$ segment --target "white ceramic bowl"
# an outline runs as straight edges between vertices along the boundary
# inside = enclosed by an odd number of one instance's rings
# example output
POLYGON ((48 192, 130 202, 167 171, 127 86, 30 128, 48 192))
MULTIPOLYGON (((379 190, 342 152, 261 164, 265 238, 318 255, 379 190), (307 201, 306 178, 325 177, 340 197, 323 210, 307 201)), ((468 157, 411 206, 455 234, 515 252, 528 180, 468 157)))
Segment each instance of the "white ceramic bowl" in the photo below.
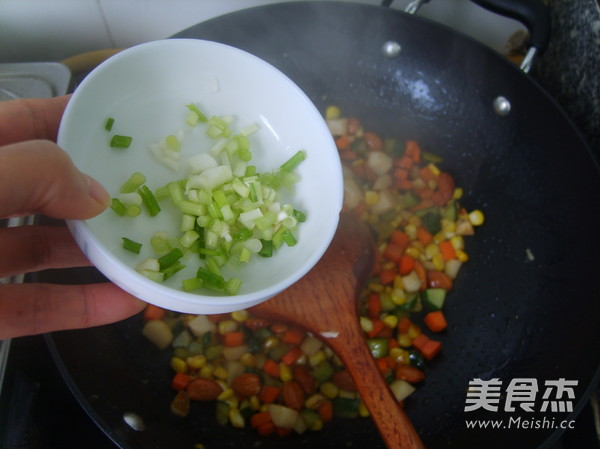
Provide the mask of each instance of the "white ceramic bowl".
MULTIPOLYGON (((154 218, 145 213, 135 218, 118 217, 110 208, 93 219, 68 223, 77 242, 92 263, 115 284, 143 300, 168 309, 188 313, 220 313, 246 308, 270 298, 297 281, 313 267, 327 249, 336 230, 343 199, 343 185, 340 161, 333 140, 321 115, 309 99, 291 80, 265 61, 238 49, 214 42, 188 39, 168 39, 143 44, 124 50, 104 62, 89 74, 77 88, 66 108, 59 131, 58 143, 72 158, 78 168, 99 180, 114 197, 122 183, 136 170, 147 176, 147 185, 153 189, 184 176, 184 169, 177 173, 158 162, 147 147, 167 136, 185 129, 186 104, 196 102, 210 115, 234 114, 234 130, 253 123, 259 124, 259 131, 250 136, 253 163, 261 173, 277 168, 299 149, 305 149, 307 157, 297 170, 300 180, 286 199, 307 215, 307 221, 299 225, 297 245, 283 248, 271 258, 254 257, 251 263, 240 270, 226 272, 244 281, 238 295, 228 296, 205 290, 190 293, 181 290, 181 280, 194 275, 198 264, 183 260, 187 267, 164 283, 153 282, 134 270, 140 261, 153 256, 149 238, 157 231, 165 231, 172 236, 178 235, 179 219, 164 210, 154 218), (131 147, 124 149, 109 148, 111 134, 133 136, 131 147), (123 250, 121 237, 128 237, 143 244, 140 256, 123 250), (111 133, 103 129, 108 116, 115 119, 111 133)), ((195 127, 183 139, 182 159, 209 149, 205 134, 195 127)))

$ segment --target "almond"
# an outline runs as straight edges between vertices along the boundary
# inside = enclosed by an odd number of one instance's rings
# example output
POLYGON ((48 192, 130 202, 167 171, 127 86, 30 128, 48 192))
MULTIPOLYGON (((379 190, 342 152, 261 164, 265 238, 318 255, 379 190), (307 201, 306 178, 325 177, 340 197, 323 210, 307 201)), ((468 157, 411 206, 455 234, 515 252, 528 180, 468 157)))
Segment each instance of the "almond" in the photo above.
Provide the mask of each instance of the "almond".
POLYGON ((212 401, 216 399, 223 391, 222 387, 218 383, 213 380, 202 378, 196 378, 189 383, 186 390, 192 400, 203 401, 212 401))
POLYGON ((243 397, 249 397, 257 394, 261 391, 262 383, 261 378, 257 374, 249 373, 243 373, 235 378, 232 382, 231 386, 235 393, 243 397))
POLYGON ((332 377, 332 382, 341 389, 349 391, 357 391, 357 389, 353 379, 347 370, 343 370, 335 373, 332 377))
POLYGON ((304 405, 305 399, 305 395, 303 387, 297 382, 293 380, 284 382, 283 387, 282 393, 285 405, 290 408, 298 411, 302 409, 304 405))

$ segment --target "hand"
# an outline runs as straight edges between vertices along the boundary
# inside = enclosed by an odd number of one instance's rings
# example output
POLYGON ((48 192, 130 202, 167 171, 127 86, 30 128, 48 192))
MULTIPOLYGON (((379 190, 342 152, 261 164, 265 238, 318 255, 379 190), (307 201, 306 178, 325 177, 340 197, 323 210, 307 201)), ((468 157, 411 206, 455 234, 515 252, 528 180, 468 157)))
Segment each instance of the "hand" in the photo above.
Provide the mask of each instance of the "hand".
MULTIPOLYGON (((53 142, 56 138, 61 117, 69 97, 59 97, 51 99, 19 100, 0 103, 0 218, 16 217, 34 214, 41 214, 58 219, 86 219, 97 215, 108 206, 110 199, 105 189, 95 180, 77 170, 66 153, 53 142)), ((142 310, 146 304, 110 283, 77 285, 25 284, 0 284, 0 339, 59 330, 96 326, 124 319, 142 310)), ((42 226, 34 225, 0 229, 0 278, 51 268, 61 268, 90 265, 88 261, 75 243, 66 227, 42 226)))

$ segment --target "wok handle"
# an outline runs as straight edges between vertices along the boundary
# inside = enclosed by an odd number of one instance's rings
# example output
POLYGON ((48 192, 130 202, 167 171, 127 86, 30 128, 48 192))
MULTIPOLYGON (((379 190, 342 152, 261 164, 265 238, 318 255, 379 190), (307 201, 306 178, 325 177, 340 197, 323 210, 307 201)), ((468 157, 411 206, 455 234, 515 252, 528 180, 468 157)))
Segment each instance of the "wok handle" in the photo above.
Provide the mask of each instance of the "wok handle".
POLYGON ((497 14, 517 20, 528 28, 530 36, 530 46, 536 48, 539 52, 543 52, 548 46, 551 33, 551 22, 549 9, 542 0, 470 0, 473 2, 497 14))

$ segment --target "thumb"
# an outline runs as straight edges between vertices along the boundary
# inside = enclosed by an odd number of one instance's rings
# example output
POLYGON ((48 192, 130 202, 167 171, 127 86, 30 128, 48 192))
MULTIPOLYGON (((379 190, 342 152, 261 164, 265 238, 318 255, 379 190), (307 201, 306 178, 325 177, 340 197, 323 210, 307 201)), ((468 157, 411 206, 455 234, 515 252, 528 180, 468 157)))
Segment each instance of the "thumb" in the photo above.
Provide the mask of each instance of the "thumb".
POLYGON ((68 155, 53 142, 44 140, 34 140, 8 145, 0 148, 0 217, 19 216, 38 213, 55 218, 70 219, 83 219, 90 218, 100 213, 108 206, 110 198, 105 189, 94 179, 80 172, 74 165, 68 155))

